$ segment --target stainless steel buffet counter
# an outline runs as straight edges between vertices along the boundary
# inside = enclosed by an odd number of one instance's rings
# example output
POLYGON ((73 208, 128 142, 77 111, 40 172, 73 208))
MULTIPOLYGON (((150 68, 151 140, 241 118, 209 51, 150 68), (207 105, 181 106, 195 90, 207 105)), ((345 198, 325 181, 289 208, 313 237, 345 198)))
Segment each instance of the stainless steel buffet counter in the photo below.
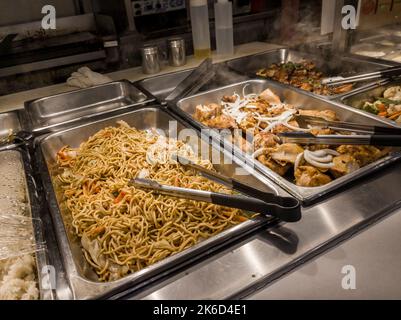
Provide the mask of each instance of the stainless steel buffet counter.
POLYGON ((398 210, 371 226, 362 233, 343 243, 318 258, 307 263, 288 275, 264 289, 248 297, 250 299, 397 299, 401 298, 401 251, 398 245, 401 240, 401 209, 398 210), (345 265, 347 273, 355 271, 355 286, 350 289, 343 289, 342 282, 346 274, 342 272, 345 265), (348 269, 351 265, 355 270, 348 269))
MULTIPOLYGON (((123 299, 219 299, 252 297, 253 294, 313 258, 325 252, 382 217, 401 207, 401 197, 399 191, 401 184, 401 164, 399 160, 385 168, 378 165, 380 170, 370 171, 368 175, 341 187, 331 194, 323 196, 315 205, 303 207, 303 218, 300 222, 292 224, 273 222, 266 227, 260 228, 249 234, 241 234, 230 242, 221 243, 218 247, 210 249, 199 257, 189 257, 184 263, 177 265, 170 270, 159 270, 140 283, 131 281, 124 286, 110 292, 103 290, 96 292, 90 292, 93 283, 87 279, 80 279, 78 273, 74 275, 68 270, 63 252, 68 249, 68 242, 60 242, 61 231, 52 225, 51 215, 43 213, 42 218, 45 227, 50 263, 54 265, 57 273, 57 298, 62 299, 76 298, 69 288, 73 282, 79 280, 81 285, 90 290, 79 297, 86 298, 96 294, 105 294, 100 298, 123 299), (57 249, 56 237, 62 245, 61 251, 57 249)), ((162 97, 173 88, 172 81, 181 79, 167 74, 163 80, 162 76, 156 78, 157 86, 153 86, 150 79, 135 85, 156 96, 162 97)), ((37 161, 35 169, 42 178, 45 188, 38 187, 38 193, 49 201, 51 197, 51 188, 46 188, 45 171, 40 172, 44 167, 44 163, 34 157, 37 161)), ((216 86, 243 80, 244 75, 237 75, 238 79, 230 73, 230 78, 216 86)), ((69 136, 64 133, 74 129, 58 132, 61 140, 69 136)), ((93 118, 90 126, 105 121, 93 118)), ((53 201, 50 205, 50 210, 56 209, 57 203, 53 201)), ((322 102, 321 98, 308 97, 314 101, 322 102)), ((53 225, 57 219, 52 211, 53 225)), ((35 146, 40 150, 40 138, 35 146)), ((126 116, 133 110, 124 110, 126 116)), ((295 90, 299 96, 305 94, 295 90)), ((53 156, 57 148, 50 152, 53 156)), ((329 102, 333 105, 337 102, 329 102)))
MULTIPOLYGON (((157 287, 138 294, 132 294, 129 298, 156 299, 223 299, 248 297, 297 267, 316 256, 337 245, 365 227, 400 207, 401 199, 399 191, 401 187, 401 163, 361 181, 350 188, 324 202, 304 210, 304 217, 298 224, 282 224, 260 232, 200 264, 182 272, 161 284, 157 287)), ((363 251, 370 243, 360 242, 357 250, 363 251)), ((302 288, 297 292, 302 292, 303 283, 297 283, 302 288)), ((400 259, 395 255, 393 262, 400 259)))

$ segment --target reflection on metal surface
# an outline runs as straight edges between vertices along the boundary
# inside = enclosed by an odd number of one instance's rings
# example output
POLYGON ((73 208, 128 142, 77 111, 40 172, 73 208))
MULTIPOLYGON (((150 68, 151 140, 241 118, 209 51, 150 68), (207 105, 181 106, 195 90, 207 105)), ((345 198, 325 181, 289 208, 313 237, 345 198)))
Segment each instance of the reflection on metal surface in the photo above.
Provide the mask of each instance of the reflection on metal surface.
POLYGON ((330 213, 326 208, 322 207, 321 209, 320 207, 320 214, 321 214, 326 226, 327 226, 330 231, 330 233, 336 234, 338 231, 337 227, 336 226, 336 222, 330 214, 330 213))
POLYGON ((260 232, 257 238, 268 243, 282 251, 283 253, 290 254, 294 254, 297 250, 299 242, 299 239, 297 235, 289 229, 283 226, 279 228, 273 228, 268 230, 264 233, 260 232))
POLYGON ((263 266, 263 262, 264 261, 260 260, 260 257, 254 247, 250 246, 243 252, 244 258, 245 261, 249 261, 253 266, 254 264, 254 270, 255 270, 257 274, 263 274, 263 270, 264 270, 263 266))
POLYGON ((242 298, 265 286, 305 261, 326 250, 337 242, 351 235, 376 219, 380 218, 400 204, 401 170, 400 163, 367 180, 367 179, 320 204, 307 208, 303 212, 303 220, 296 224, 281 224, 266 230, 261 231, 256 235, 245 241, 233 251, 226 250, 224 254, 209 258, 205 263, 191 268, 162 283, 158 284, 158 288, 149 288, 139 294, 125 297, 132 299, 198 299, 211 298, 215 299, 236 298, 242 298), (276 234, 281 234, 284 227, 285 232, 297 236, 298 244, 294 252, 290 252, 278 244, 276 234), (378 190, 387 190, 379 193, 378 190))
POLYGON ((147 96, 142 92, 126 80, 107 83, 87 88, 54 95, 25 102, 25 109, 28 119, 29 130, 37 134, 42 134, 59 130, 78 125, 85 121, 96 119, 107 114, 113 114, 118 111, 121 112, 134 107, 144 105, 154 99, 147 96))

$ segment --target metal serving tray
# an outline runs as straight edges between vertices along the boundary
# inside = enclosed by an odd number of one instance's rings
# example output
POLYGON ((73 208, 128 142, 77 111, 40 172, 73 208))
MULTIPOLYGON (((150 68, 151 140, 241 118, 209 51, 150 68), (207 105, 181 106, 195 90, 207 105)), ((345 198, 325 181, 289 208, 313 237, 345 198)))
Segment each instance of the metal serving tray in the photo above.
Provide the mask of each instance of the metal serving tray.
POLYGON ((385 64, 387 60, 391 60, 388 58, 395 53, 396 53, 397 48, 396 48, 389 46, 380 45, 376 43, 359 43, 354 45, 353 45, 350 50, 351 55, 352 55, 357 58, 360 57, 364 57, 375 59, 378 61, 383 61, 385 64), (362 51, 373 52, 381 52, 384 54, 383 55, 375 57, 375 56, 364 55, 357 53, 362 51))
POLYGON ((401 123, 396 122, 364 111, 360 108, 364 102, 371 99, 375 97, 382 96, 383 92, 388 88, 394 86, 401 86, 401 80, 393 81, 382 84, 378 83, 361 89, 351 94, 348 94, 340 98, 339 101, 348 106, 355 108, 359 111, 367 114, 378 119, 383 122, 387 123, 388 125, 401 127, 401 123))
POLYGON ((397 48, 401 48, 401 46, 400 42, 401 38, 390 34, 386 35, 380 34, 379 35, 375 35, 362 38, 358 41, 361 43, 367 43, 376 45, 382 47, 397 48), (392 43, 385 42, 388 41, 392 43))
MULTIPOLYGON (((149 78, 147 78, 136 83, 139 88, 145 92, 147 92, 157 98, 158 101, 164 101, 165 99, 178 85, 181 82, 191 73, 193 69, 189 69, 191 70, 186 70, 157 76, 149 78)), ((215 78, 202 87, 199 91, 203 91, 218 87, 220 83, 233 83, 246 80, 248 77, 239 74, 230 70, 223 64, 214 64, 214 70, 216 74, 215 78)))
POLYGON ((145 90, 158 99, 159 101, 163 101, 177 86, 181 82, 191 73, 193 69, 188 69, 190 70, 185 70, 177 72, 171 73, 166 74, 153 77, 147 78, 136 83, 138 87, 145 90))
POLYGON ((380 28, 375 31, 377 32, 384 35, 390 35, 396 37, 400 39, 401 37, 401 25, 397 24, 396 25, 392 25, 380 28))
POLYGON ((33 231, 36 243, 42 246, 41 249, 34 253, 36 262, 37 272, 37 281, 40 293, 40 299, 45 300, 51 300, 55 298, 54 291, 50 288, 46 288, 42 286, 47 280, 48 273, 43 273, 48 270, 49 263, 47 250, 45 246, 41 221, 41 206, 37 190, 35 181, 33 177, 29 153, 22 148, 15 147, 14 149, 0 151, 0 159, 5 161, 0 161, 0 165, 14 163, 23 170, 24 190, 12 190, 21 194, 16 197, 23 199, 26 204, 25 211, 26 215, 33 218, 33 231))
MULTIPOLYGON (((272 89, 275 93, 279 95, 283 101, 301 108, 315 109, 319 110, 328 109, 334 110, 342 121, 348 121, 352 122, 376 125, 387 125, 387 122, 374 116, 371 116, 362 111, 331 101, 326 100, 306 92, 302 92, 269 80, 249 80, 199 94, 180 100, 174 110, 178 113, 185 119, 201 130, 207 128, 202 124, 196 120, 191 116, 194 114, 196 105, 201 104, 217 102, 225 95, 231 95, 235 92, 242 93, 244 86, 247 86, 246 93, 259 93, 268 88, 272 89)), ((371 173, 376 170, 401 158, 401 152, 395 152, 352 173, 334 180, 327 185, 316 187, 300 187, 269 169, 251 156, 246 154, 215 131, 214 138, 222 144, 233 150, 234 154, 249 165, 254 168, 302 201, 306 204, 308 204, 358 178, 371 173)))
POLYGON ((17 111, 9 111, 11 112, 0 113, 0 150, 1 150, 6 146, 11 144, 12 142, 10 138, 11 134, 19 132, 21 130, 21 126, 19 118, 18 113, 17 111))
POLYGON ((104 84, 88 88, 55 95, 25 102, 25 109, 27 114, 29 130, 36 134, 41 134, 63 129, 103 115, 107 113, 114 113, 119 111, 123 111, 130 107, 145 104, 154 100, 146 95, 129 82, 124 80, 104 84))
MULTIPOLYGON (((295 51, 287 48, 282 48, 242 58, 235 59, 227 62, 228 67, 237 72, 248 75, 251 78, 259 78, 256 74, 259 69, 265 68, 274 63, 299 62, 305 59, 312 61, 316 64, 317 68, 321 70, 327 77, 334 76, 348 76, 359 73, 373 71, 385 68, 391 66, 391 64, 363 61, 365 60, 358 59, 351 57, 331 57, 329 60, 326 56, 295 51)), ((342 94, 327 96, 312 94, 327 99, 334 99, 344 95, 342 94)), ((284 86, 303 92, 305 91, 289 85, 281 84, 284 86)), ((364 83, 359 83, 354 87, 357 88, 364 85, 364 83)), ((273 81, 275 80, 267 79, 273 81)))
MULTIPOLYGON (((139 129, 157 128, 169 132, 169 121, 177 121, 178 134, 191 127, 160 107, 147 106, 139 108, 126 114, 107 118, 48 135, 37 139, 37 149, 36 156, 40 169, 47 199, 67 276, 74 298, 79 299, 93 298, 111 291, 118 290, 129 287, 141 287, 178 268, 215 250, 238 238, 243 236, 267 223, 269 219, 257 217, 226 230, 211 238, 203 241, 188 249, 165 259, 140 271, 115 281, 107 282, 99 282, 98 278, 85 259, 78 239, 68 229, 68 219, 69 213, 65 211, 58 201, 59 197, 56 192, 52 183, 52 167, 55 163, 56 153, 62 146, 67 145, 77 147, 85 140, 98 131, 108 126, 116 125, 116 120, 122 120, 139 129)), ((258 173, 244 175, 236 173, 237 169, 243 172, 241 162, 239 161, 215 166, 218 171, 266 191, 284 195, 288 194, 258 173)), ((209 149, 209 143, 202 140, 194 141, 190 138, 189 145, 201 143, 209 149)), ((212 149, 223 157, 223 155, 215 144, 212 149)), ((231 154, 226 153, 226 159, 232 159, 231 154)))

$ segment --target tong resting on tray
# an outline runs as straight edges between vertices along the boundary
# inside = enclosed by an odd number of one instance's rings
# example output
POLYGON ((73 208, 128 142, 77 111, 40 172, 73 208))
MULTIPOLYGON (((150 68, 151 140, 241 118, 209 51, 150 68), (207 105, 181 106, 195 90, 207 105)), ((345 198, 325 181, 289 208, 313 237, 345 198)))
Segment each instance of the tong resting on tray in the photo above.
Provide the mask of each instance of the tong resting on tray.
POLYGON ((297 199, 290 197, 283 197, 262 191, 244 184, 236 180, 197 165, 187 159, 177 156, 177 161, 181 164, 197 171, 207 178, 218 182, 246 195, 233 195, 200 190, 163 185, 153 180, 138 178, 130 180, 130 184, 136 187, 149 189, 157 193, 166 195, 211 203, 228 207, 241 209, 275 217, 286 222, 295 222, 301 220, 301 207, 300 203, 297 199))
POLYGON ((279 137, 283 143, 321 144, 338 145, 348 144, 351 145, 368 145, 391 146, 401 146, 401 129, 397 128, 376 126, 363 125, 349 122, 329 121, 318 117, 299 115, 294 115, 295 119, 301 128, 307 128, 308 125, 317 126, 323 128, 329 128, 338 131, 345 131, 361 133, 357 135, 314 135, 310 133, 300 132, 288 132, 280 133, 279 137))
POLYGON ((395 66, 389 68, 373 72, 347 77, 340 77, 342 76, 336 77, 326 78, 322 80, 322 84, 325 84, 331 86, 344 84, 365 81, 379 79, 385 79, 397 77, 401 75, 401 66, 395 66))

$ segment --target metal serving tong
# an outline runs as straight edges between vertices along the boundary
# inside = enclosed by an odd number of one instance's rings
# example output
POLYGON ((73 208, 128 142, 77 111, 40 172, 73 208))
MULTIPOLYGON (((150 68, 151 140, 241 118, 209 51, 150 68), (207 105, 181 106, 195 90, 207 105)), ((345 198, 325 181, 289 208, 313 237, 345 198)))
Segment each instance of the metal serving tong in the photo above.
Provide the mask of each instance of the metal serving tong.
POLYGON ((341 76, 326 78, 322 80, 322 84, 328 85, 329 86, 338 85, 357 82, 372 80, 377 79, 389 78, 393 78, 401 75, 401 65, 392 67, 373 72, 361 74, 353 76, 347 77, 341 77, 341 76))
POLYGON ((375 134, 353 135, 314 135, 310 133, 302 132, 286 132, 278 134, 280 139, 282 143, 312 144, 337 145, 364 145, 387 146, 392 146, 394 147, 401 146, 401 135, 375 134))
POLYGON ((33 138, 33 134, 29 132, 25 131, 19 131, 14 133, 13 132, 10 136, 4 137, 0 137, 0 150, 6 150, 14 147, 14 145, 26 144, 27 143, 33 138))
POLYGON ((312 133, 302 132, 287 132, 279 133, 278 135, 282 143, 320 144, 337 145, 341 145, 345 144, 352 145, 368 145, 391 146, 401 146, 401 129, 397 128, 365 125, 349 122, 333 121, 329 121, 319 117, 299 115, 294 115, 295 119, 301 128, 308 128, 308 125, 317 126, 323 128, 329 128, 338 131, 345 131, 359 133, 358 135, 343 135, 339 134, 335 135, 313 135, 312 133))
POLYGON ((175 104, 180 99, 184 97, 192 94, 196 92, 203 86, 212 79, 215 75, 211 58, 207 58, 198 66, 181 82, 177 86, 165 99, 165 103, 175 104))
POLYGON ((310 116, 295 114, 294 117, 298 124, 302 128, 308 128, 308 125, 317 126, 323 128, 327 128, 338 131, 346 131, 362 133, 371 134, 390 134, 397 135, 401 134, 401 128, 385 127, 381 126, 377 126, 367 125, 349 122, 337 121, 331 121, 318 117, 310 116))
POLYGON ((157 193, 182 198, 206 202, 233 208, 241 209, 275 217, 286 222, 295 222, 301 220, 301 207, 300 203, 297 199, 290 197, 283 197, 262 191, 244 184, 234 179, 213 171, 207 169, 195 164, 189 160, 183 157, 177 156, 177 161, 184 166, 197 171, 205 177, 227 186, 232 189, 247 195, 232 195, 207 191, 163 185, 153 180, 148 179, 136 178, 131 180, 129 184, 136 187, 149 189, 157 193))

